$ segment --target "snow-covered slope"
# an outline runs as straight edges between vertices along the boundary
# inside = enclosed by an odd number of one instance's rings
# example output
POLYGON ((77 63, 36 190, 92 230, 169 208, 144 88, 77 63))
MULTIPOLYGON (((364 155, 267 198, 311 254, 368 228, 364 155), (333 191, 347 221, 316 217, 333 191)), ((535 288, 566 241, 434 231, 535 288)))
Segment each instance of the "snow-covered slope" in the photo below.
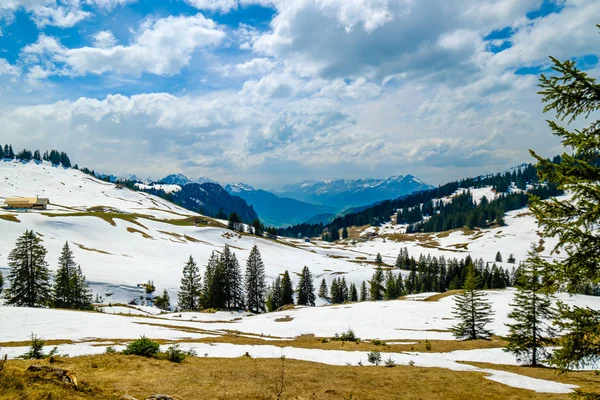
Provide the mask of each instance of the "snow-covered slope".
POLYGON ((203 268, 213 250, 219 252, 227 243, 236 254, 243 266, 252 247, 256 244, 262 253, 269 281, 288 269, 295 283, 298 278, 297 274, 307 264, 315 276, 315 285, 324 275, 330 281, 336 273, 346 274, 350 281, 361 282, 370 278, 372 267, 329 257, 289 245, 247 235, 234 234, 217 221, 202 216, 146 193, 133 191, 96 179, 77 170, 54 167, 47 163, 32 163, 0 162, 0 205, 6 197, 48 197, 51 203, 47 211, 18 212, 0 209, 0 269, 7 273, 7 257, 17 238, 27 229, 32 229, 42 237, 44 246, 49 250, 47 257, 51 270, 55 270, 61 248, 67 240, 74 250, 76 259, 98 294, 113 293, 111 300, 124 302, 138 296, 136 285, 153 279, 159 292, 166 287, 174 296, 180 282, 181 268, 191 254, 203 268))

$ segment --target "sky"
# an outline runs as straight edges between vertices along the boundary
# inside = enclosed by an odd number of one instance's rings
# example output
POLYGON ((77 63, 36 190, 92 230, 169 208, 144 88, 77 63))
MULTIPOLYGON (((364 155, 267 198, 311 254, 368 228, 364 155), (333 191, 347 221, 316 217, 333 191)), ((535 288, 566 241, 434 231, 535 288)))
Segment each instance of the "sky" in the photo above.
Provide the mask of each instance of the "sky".
POLYGON ((530 147, 547 157, 563 152, 559 142, 550 132, 537 86, 540 73, 551 73, 549 54, 561 60, 572 59, 591 76, 599 76, 600 32, 600 0, 13 0, 0 0, 0 141, 18 148, 65 150, 74 162, 103 173, 158 178, 171 173, 183 173, 190 177, 206 176, 224 183, 239 182, 266 187, 312 179, 383 177, 410 173, 432 184, 502 170, 531 160, 530 147))

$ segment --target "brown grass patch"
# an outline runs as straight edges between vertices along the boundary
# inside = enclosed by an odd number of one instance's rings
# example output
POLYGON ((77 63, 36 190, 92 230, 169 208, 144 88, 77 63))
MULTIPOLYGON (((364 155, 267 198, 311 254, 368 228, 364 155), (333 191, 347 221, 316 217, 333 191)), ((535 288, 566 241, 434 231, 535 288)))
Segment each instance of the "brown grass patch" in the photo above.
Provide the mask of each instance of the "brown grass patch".
POLYGON ((0 214, 0 219, 12 222, 20 223, 20 220, 15 215, 11 214, 0 214))
POLYGON ((144 238, 149 239, 153 239, 152 236, 151 236, 144 232, 139 230, 132 227, 127 227, 127 231, 131 233, 138 233, 144 237, 144 238))
POLYGON ((575 371, 564 374, 558 374, 558 370, 552 368, 505 365, 477 362, 460 362, 482 368, 486 368, 505 371, 535 378, 554 381, 567 384, 572 384, 580 386, 581 390, 586 391, 593 391, 598 392, 600 389, 600 375, 593 371, 575 371))
POLYGON ((106 251, 93 248, 89 248, 83 245, 84 244, 74 243, 75 244, 81 249, 83 250, 95 252, 102 254, 109 255, 114 255, 111 253, 106 251))
POLYGON ((430 296, 423 300, 424 301, 437 301, 443 298, 448 297, 461 292, 461 290, 448 290, 448 291, 430 296))
MULTIPOLYGON (((0 399, 119 399, 126 394, 142 399, 159 392, 183 399, 276 399, 277 383, 282 365, 279 359, 256 359, 244 357, 230 359, 190 358, 181 364, 132 356, 114 355, 98 355, 65 359, 61 358, 53 365, 73 371, 90 389, 85 392, 78 392, 53 379, 47 379, 24 371, 28 366, 34 364, 48 365, 48 361, 10 361, 9 366, 0 376, 0 399)), ((332 366, 302 361, 286 360, 285 366, 283 399, 332 399, 355 398, 363 400, 401 398, 406 400, 429 399, 473 399, 484 393, 487 400, 510 399, 569 399, 568 395, 554 395, 513 388, 487 379, 483 373, 453 371, 437 368, 421 368, 417 366, 397 366, 393 368, 332 366)))
POLYGON ((294 318, 290 316, 285 316, 283 317, 277 318, 276 317, 275 322, 289 322, 293 320, 294 318))

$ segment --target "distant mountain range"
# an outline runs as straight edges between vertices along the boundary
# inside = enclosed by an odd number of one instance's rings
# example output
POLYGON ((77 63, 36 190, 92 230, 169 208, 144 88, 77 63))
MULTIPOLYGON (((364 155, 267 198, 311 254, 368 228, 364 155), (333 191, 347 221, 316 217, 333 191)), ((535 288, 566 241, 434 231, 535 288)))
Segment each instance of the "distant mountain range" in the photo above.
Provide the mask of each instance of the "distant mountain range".
POLYGON ((305 181, 300 183, 284 186, 274 191, 276 195, 314 204, 325 205, 340 211, 352 207, 364 206, 388 199, 392 199, 418 191, 432 189, 432 186, 411 175, 398 175, 382 179, 336 180, 312 181, 305 181))
POLYGON ((170 197, 176 203, 189 209, 202 212, 214 217, 221 208, 227 215, 235 210, 246 222, 251 222, 257 215, 266 226, 283 227, 307 222, 316 223, 327 223, 344 211, 352 208, 369 206, 384 200, 393 199, 417 191, 433 188, 412 175, 390 177, 385 179, 307 181, 296 184, 284 186, 273 193, 242 183, 227 185, 223 188, 213 180, 203 177, 193 181, 183 174, 171 174, 150 185, 140 187, 149 192, 156 190, 170 191, 170 197), (164 185, 172 185, 167 190, 164 185), (182 190, 175 190, 180 186, 182 190))
POLYGON ((192 183, 202 184, 205 183, 218 183, 210 178, 202 177, 195 180, 191 180, 186 176, 180 173, 176 174, 171 174, 164 177, 156 183, 169 184, 173 184, 177 185, 182 186, 192 183))
POLYGON ((239 184, 229 185, 225 186, 225 190, 231 194, 242 198, 249 204, 253 206, 264 224, 268 226, 287 226, 302 223, 320 214, 326 214, 334 217, 338 210, 332 207, 313 204, 289 198, 280 197, 270 192, 263 190, 254 188, 248 185, 241 183, 239 184))

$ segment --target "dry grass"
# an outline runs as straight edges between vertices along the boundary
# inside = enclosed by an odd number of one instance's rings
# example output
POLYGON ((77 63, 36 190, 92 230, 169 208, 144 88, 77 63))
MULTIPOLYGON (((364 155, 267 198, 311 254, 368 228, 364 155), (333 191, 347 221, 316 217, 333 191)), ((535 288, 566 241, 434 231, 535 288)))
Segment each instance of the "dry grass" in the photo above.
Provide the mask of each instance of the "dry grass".
POLYGON ((461 290, 448 290, 448 291, 430 296, 423 300, 424 301, 437 301, 443 298, 451 296, 461 292, 461 290))
POLYGON ((144 237, 144 238, 149 239, 153 239, 152 236, 151 236, 144 232, 139 230, 132 227, 127 227, 127 231, 131 233, 138 233, 144 237))
MULTIPOLYGON (((244 357, 231 359, 189 358, 181 365, 166 361, 119 355, 99 355, 57 360, 52 366, 67 369, 76 373, 89 389, 80 393, 50 377, 24 372, 28 366, 35 363, 44 365, 48 361, 10 361, 8 366, 0 376, 0 399, 118 399, 127 394, 142 399, 152 394, 161 393, 184 399, 275 399, 282 363, 279 359, 255 359, 244 357)), ((484 397, 490 400, 511 399, 569 399, 568 395, 542 394, 526 390, 513 388, 485 379, 484 374, 473 372, 459 372, 436 368, 421 368, 417 366, 397 366, 393 368, 348 366, 333 366, 286 359, 283 399, 403 399, 407 400, 428 399, 478 399, 484 397)))
POLYGON ((570 372, 566 374, 558 374, 557 369, 542 367, 532 367, 508 365, 504 365, 476 362, 463 362, 463 363, 482 368, 486 368, 516 373, 522 375, 540 379, 549 380, 567 384, 579 385, 581 390, 585 391, 600 392, 600 375, 593 371, 586 371, 570 372))
POLYGON ((83 245, 84 244, 75 243, 77 246, 83 250, 95 252, 102 254, 108 255, 112 255, 113 254, 106 251, 93 248, 89 248, 83 245))
POLYGON ((11 214, 0 214, 0 219, 3 220, 19 223, 21 221, 15 215, 11 214))
POLYGON ((273 321, 278 322, 289 322, 293 320, 294 318, 290 316, 286 316, 278 318, 277 318, 273 321))

